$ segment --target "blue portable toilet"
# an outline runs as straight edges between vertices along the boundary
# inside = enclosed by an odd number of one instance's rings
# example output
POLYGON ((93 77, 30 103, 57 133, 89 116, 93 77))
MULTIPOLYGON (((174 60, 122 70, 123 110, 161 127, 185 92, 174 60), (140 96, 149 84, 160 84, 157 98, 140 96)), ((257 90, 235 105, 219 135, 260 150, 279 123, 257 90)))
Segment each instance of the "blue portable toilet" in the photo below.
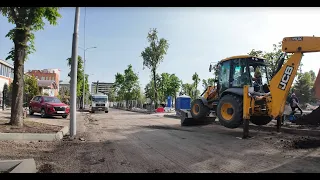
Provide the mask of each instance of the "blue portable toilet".
POLYGON ((172 98, 173 97, 169 96, 167 98, 167 107, 171 108, 172 104, 172 98))
POLYGON ((181 109, 190 110, 191 108, 191 97, 184 95, 180 95, 182 96, 178 96, 176 100, 176 107, 175 109, 178 115, 178 111, 181 109))

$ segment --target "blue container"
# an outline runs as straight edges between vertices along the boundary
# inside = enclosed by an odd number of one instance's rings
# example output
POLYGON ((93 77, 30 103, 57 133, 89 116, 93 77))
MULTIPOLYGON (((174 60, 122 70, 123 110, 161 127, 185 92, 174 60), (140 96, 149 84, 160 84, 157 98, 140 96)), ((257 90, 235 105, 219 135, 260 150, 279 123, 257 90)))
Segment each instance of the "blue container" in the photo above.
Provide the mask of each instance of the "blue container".
POLYGON ((172 104, 171 106, 172 102, 172 98, 173 97, 169 96, 167 98, 167 107, 171 108, 172 104))
POLYGON ((177 111, 181 109, 190 110, 191 108, 191 97, 184 95, 177 97, 176 102, 176 111, 177 111))
POLYGON ((296 120, 296 117, 293 115, 289 115, 288 120, 291 122, 296 120))

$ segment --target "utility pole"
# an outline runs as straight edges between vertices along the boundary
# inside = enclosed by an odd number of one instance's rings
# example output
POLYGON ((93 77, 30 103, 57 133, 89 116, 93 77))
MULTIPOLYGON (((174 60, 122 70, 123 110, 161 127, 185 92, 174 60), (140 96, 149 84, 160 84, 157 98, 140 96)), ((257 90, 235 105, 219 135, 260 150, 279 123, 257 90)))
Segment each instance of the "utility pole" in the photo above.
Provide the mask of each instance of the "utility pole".
POLYGON ((78 37, 79 25, 80 11, 80 7, 76 7, 75 14, 74 31, 73 36, 72 51, 72 55, 71 74, 71 88, 70 86, 71 92, 71 101, 70 105, 71 110, 70 115, 70 136, 73 137, 76 135, 76 105, 77 85, 77 75, 78 55, 78 37))
POLYGON ((84 11, 84 54, 83 69, 83 95, 82 100, 83 106, 82 104, 82 108, 83 112, 85 108, 85 88, 86 86, 85 81, 86 83, 85 79, 86 81, 85 71, 86 55, 86 40, 85 42, 86 38, 86 6, 84 9, 85 13, 84 11))

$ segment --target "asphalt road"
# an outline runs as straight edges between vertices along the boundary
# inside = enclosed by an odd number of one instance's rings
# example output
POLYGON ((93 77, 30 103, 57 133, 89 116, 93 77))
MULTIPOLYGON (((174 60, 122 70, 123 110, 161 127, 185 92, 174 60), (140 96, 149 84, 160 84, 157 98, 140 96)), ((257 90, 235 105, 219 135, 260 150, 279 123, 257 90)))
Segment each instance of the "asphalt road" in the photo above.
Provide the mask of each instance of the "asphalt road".
POLYGON ((108 113, 80 114, 78 120, 78 134, 76 139, 59 142, 0 142, 0 159, 35 158, 38 169, 42 172, 120 172, 169 173, 174 172, 178 173, 203 172, 282 172, 320 172, 320 151, 318 147, 320 140, 274 133, 251 131, 252 139, 241 140, 242 133, 241 129, 230 130, 218 125, 211 125, 191 127, 180 127, 180 120, 150 115, 112 109, 108 113))

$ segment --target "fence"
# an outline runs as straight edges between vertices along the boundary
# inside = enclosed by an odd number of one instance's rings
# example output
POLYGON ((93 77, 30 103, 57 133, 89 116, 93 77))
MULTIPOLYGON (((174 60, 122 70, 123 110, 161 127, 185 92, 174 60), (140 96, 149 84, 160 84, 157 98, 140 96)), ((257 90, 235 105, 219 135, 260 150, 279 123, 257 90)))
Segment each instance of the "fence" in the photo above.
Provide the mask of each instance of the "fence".
POLYGON ((141 109, 149 111, 154 111, 155 107, 155 105, 148 104, 138 100, 128 100, 130 101, 125 102, 127 101, 113 102, 109 102, 109 107, 120 109, 125 109, 129 110, 134 109, 141 109))
MULTIPOLYGON (((154 112, 155 108, 155 106, 154 104, 146 103, 141 102, 143 101, 135 100, 128 100, 130 101, 125 102, 127 101, 113 102, 109 102, 109 107, 115 108, 118 109, 123 109, 127 110, 138 109, 144 110, 150 112, 154 112)), ((160 104, 160 106, 165 107, 165 104, 160 104)), ((175 107, 174 105, 173 103, 173 107, 175 107)), ((172 108, 171 109, 172 111, 172 108)))

